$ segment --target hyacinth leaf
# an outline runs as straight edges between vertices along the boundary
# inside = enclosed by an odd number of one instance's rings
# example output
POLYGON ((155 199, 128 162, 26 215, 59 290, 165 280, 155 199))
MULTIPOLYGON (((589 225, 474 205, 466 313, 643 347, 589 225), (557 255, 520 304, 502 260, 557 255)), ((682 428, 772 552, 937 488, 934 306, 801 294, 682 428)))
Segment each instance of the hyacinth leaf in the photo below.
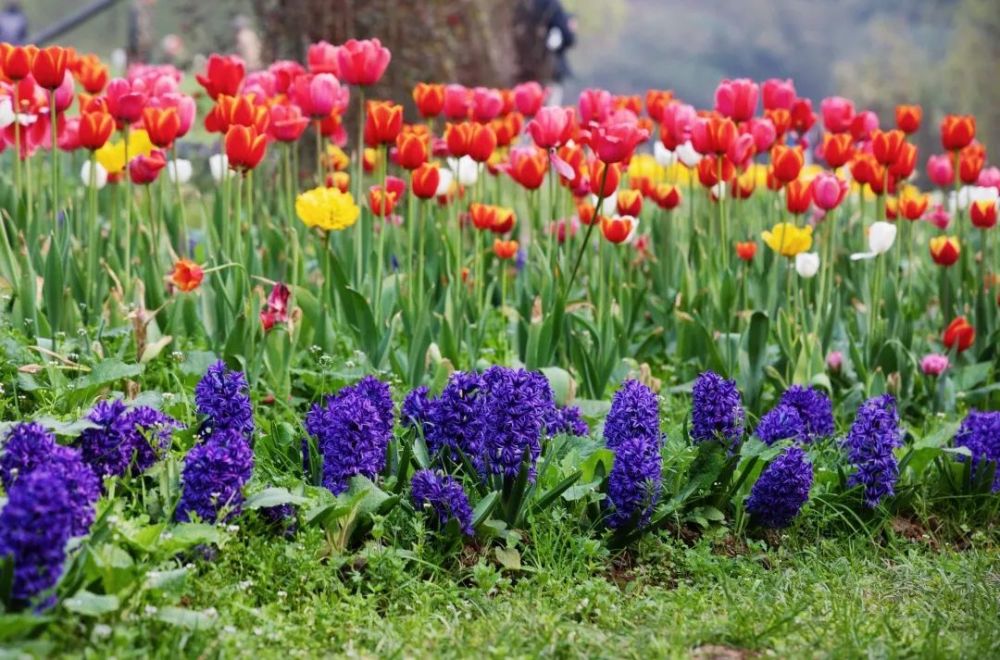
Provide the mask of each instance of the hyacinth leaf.
POLYGON ((555 402, 558 406, 565 406, 570 402, 574 388, 572 376, 564 369, 557 367, 547 367, 540 370, 546 377, 552 389, 555 402))
POLYGON ((931 434, 916 441, 912 447, 900 461, 899 466, 900 473, 909 468, 918 477, 923 474, 926 468, 933 463, 934 459, 942 454, 945 447, 951 440, 960 427, 960 422, 951 422, 941 427, 931 434))
POLYGON ((97 428, 98 425, 86 417, 71 421, 62 421, 50 416, 45 416, 39 418, 35 421, 50 430, 55 434, 59 436, 70 437, 78 437, 82 431, 92 428, 97 428))
POLYGON ((86 617, 97 617, 117 611, 120 607, 120 602, 117 596, 96 594, 84 589, 64 600, 63 605, 67 610, 86 617))
POLYGON ((46 314, 52 334, 62 329, 63 313, 64 308, 69 307, 63 305, 64 287, 64 274, 63 270, 64 256, 57 241, 53 238, 50 243, 45 265, 44 274, 46 285, 43 291, 46 309, 46 314))
POLYGON ((171 606, 169 607, 164 607, 157 612, 156 616, 157 620, 170 625, 190 630, 203 630, 213 627, 218 617, 213 611, 200 611, 171 606))
POLYGON ((116 358, 108 358, 96 364, 91 372, 85 376, 72 382, 65 395, 64 408, 79 405, 96 395, 101 388, 111 385, 121 380, 134 378, 143 372, 143 366, 138 364, 128 364, 116 358))
POLYGON ((11 613, 7 612, 0 616, 0 642, 23 639, 27 637, 36 629, 49 623, 54 620, 54 617, 48 616, 43 616, 32 612, 24 613, 11 613))
POLYGON ((143 584, 144 589, 157 590, 164 590, 182 586, 191 572, 191 569, 184 567, 162 571, 151 571, 146 574, 146 578, 143 584))
POLYGON ((298 505, 308 503, 309 499, 302 496, 293 494, 285 488, 279 487, 271 487, 258 492, 248 497, 243 506, 246 509, 251 510, 288 504, 294 504, 298 505))
POLYGON ((499 491, 492 491, 480 500, 472 511, 472 525, 474 529, 478 529, 487 521, 494 510, 499 500, 499 491))
POLYGON ((559 497, 564 495, 582 476, 582 471, 578 470, 563 480, 558 484, 536 499, 532 506, 533 511, 543 511, 554 503, 559 497))
MULTIPOLYGON (((9 610, 12 604, 11 597, 14 573, 14 562, 13 557, 8 555, 0 558, 0 604, 2 604, 4 610, 9 610)), ((6 504, 6 500, 0 503, 0 508, 6 504)))
POLYGON ((398 502, 400 497, 391 495, 382 490, 366 477, 358 475, 351 478, 346 495, 352 502, 356 502, 356 511, 361 514, 373 514, 386 515, 398 502))
POLYGON ((161 548, 165 553, 175 554, 199 545, 214 545, 222 549, 228 539, 228 535, 218 527, 201 523, 182 523, 173 527, 169 538, 163 539, 161 548))

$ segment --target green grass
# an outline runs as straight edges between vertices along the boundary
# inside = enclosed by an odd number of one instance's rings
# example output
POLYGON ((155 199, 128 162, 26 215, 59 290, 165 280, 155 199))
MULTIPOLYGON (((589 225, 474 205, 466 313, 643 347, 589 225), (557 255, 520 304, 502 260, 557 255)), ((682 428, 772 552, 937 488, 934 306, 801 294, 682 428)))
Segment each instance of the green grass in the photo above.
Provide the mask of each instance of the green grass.
POLYGON ((827 541, 802 528, 769 545, 760 540, 735 549, 724 537, 704 538, 690 546, 668 536, 646 540, 633 555, 613 557, 595 540, 567 531, 567 520, 537 521, 523 560, 523 571, 500 570, 492 555, 478 555, 467 548, 461 559, 443 559, 420 541, 420 530, 410 530, 412 545, 373 542, 348 559, 321 561, 324 539, 317 529, 304 530, 290 542, 242 532, 211 562, 200 560, 183 586, 125 610, 116 620, 68 619, 49 628, 36 650, 94 657, 196 656, 201 657, 314 657, 318 655, 400 657, 512 657, 550 655, 565 657, 685 657, 703 646, 723 646, 749 653, 785 657, 996 657, 1000 650, 1000 566, 996 542, 980 534, 964 549, 888 535, 875 542, 864 536, 827 541), (194 609, 216 608, 217 618, 212 629, 194 632, 155 621, 161 608, 179 604, 194 609))

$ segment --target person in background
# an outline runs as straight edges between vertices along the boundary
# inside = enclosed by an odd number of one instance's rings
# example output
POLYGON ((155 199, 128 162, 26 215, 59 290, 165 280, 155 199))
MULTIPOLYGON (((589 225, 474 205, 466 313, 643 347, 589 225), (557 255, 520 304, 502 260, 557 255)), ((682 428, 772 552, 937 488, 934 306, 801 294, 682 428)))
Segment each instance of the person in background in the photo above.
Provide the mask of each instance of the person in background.
POLYGON ((28 38, 28 20, 19 2, 13 1, 7 3, 0 15, 0 42, 4 42, 16 45, 21 45, 26 43, 28 38))
POLYGON ((246 15, 239 15, 232 21, 235 32, 235 40, 236 52, 244 61, 248 71, 253 71, 261 68, 261 41, 252 26, 251 20, 246 15))
POLYGON ((521 81, 536 80, 549 86, 548 104, 561 105, 564 81, 572 75, 566 54, 576 41, 576 31, 575 20, 564 8, 560 0, 521 0, 515 13, 515 40, 519 53, 519 71, 518 76, 521 81))

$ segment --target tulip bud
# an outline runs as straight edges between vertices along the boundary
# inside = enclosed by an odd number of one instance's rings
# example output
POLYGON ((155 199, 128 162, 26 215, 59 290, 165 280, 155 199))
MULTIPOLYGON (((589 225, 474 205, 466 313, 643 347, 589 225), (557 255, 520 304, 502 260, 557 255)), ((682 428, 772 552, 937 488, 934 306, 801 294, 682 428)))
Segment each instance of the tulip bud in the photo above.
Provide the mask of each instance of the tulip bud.
POLYGON ((820 264, 820 256, 816 253, 803 252, 796 255, 795 260, 795 267, 798 274, 804 278, 813 278, 818 272, 820 264))

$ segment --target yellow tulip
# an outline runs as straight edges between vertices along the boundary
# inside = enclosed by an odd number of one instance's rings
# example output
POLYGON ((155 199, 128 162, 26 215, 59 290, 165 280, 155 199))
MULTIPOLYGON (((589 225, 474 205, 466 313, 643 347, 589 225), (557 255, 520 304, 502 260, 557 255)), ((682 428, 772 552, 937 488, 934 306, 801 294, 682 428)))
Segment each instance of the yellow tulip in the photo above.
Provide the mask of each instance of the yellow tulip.
POLYGON ((762 238, 769 247, 782 255, 790 258, 807 251, 812 247, 812 238, 813 230, 812 226, 799 227, 792 223, 778 223, 769 231, 762 232, 762 238))
POLYGON ((318 187, 299 195, 296 200, 296 213, 305 225, 309 227, 318 227, 326 231, 340 231, 355 224, 360 214, 360 210, 350 193, 345 193, 335 188, 318 187))
MULTIPOLYGON (((126 158, 126 144, 124 140, 118 140, 114 142, 109 142, 95 152, 95 156, 98 162, 108 174, 113 175, 123 173, 127 165, 126 158)), ((152 152, 154 147, 150 140, 147 132, 142 129, 130 131, 128 142, 127 156, 130 161, 139 156, 149 156, 152 152)))

